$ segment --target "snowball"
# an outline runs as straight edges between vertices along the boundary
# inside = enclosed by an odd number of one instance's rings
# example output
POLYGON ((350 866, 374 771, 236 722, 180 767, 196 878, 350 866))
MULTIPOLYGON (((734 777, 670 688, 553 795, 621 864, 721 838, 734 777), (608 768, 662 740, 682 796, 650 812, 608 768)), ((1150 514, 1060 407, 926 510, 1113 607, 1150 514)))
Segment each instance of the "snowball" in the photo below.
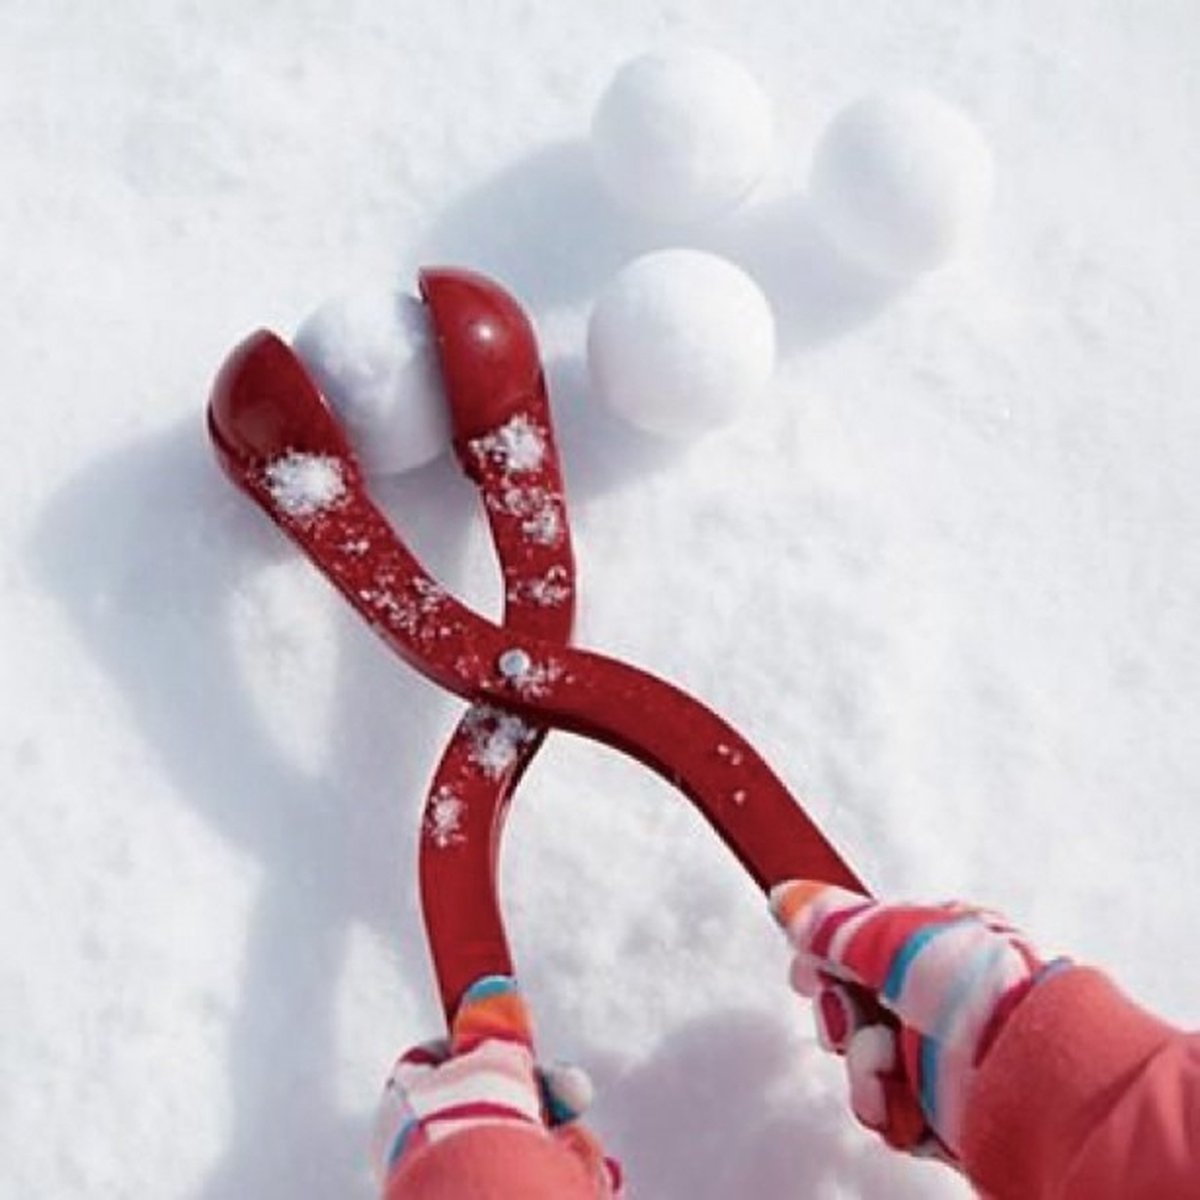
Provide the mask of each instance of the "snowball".
POLYGON ((946 263, 977 231, 990 198, 994 173, 991 152, 979 131, 966 116, 934 95, 916 90, 866 97, 839 113, 826 131, 815 152, 810 188, 814 217, 834 245, 849 258, 877 273, 905 277, 946 263))
POLYGON ((772 150, 772 114, 767 96, 745 68, 727 55, 704 49, 688 48, 649 54, 629 61, 617 72, 595 110, 591 133, 594 159, 600 179, 618 203, 637 214, 659 220, 690 222, 715 216, 740 201, 763 175, 772 150))
POLYGON ((439 456, 450 444, 450 422, 427 309, 410 295, 381 290, 341 297, 324 304, 303 323, 294 339, 295 350, 338 415, 366 472, 377 474, 399 473, 422 465, 439 456))
POLYGON ((647 254, 624 267, 605 288, 591 314, 588 332, 588 369, 594 395, 622 417, 645 431, 676 438, 693 438, 729 421, 764 388, 773 370, 775 346, 774 322, 770 306, 758 286, 740 268, 714 255, 690 249, 670 249, 647 254))

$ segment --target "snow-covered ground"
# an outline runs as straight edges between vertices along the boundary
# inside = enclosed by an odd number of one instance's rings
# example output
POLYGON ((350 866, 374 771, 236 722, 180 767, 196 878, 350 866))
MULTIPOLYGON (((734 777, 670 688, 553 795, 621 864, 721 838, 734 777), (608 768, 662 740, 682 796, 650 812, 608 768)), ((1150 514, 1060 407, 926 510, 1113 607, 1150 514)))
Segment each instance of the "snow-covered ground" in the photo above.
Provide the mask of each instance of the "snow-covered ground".
MULTIPOLYGON (((560 414, 582 575, 580 640, 668 676, 714 705, 759 746, 879 893, 980 898, 1009 910, 1047 946, 1102 963, 1170 1019, 1200 1021, 1194 937, 1200 874, 1200 297, 1200 12, 1190 0, 1009 3, 867 0, 857 3, 497 0, 8 2, 0 5, 0 240, 5 463, 0 482, 4 610, 3 841, 0 845, 0 1193, 79 1200, 369 1197, 365 1150, 377 1087, 396 1050, 439 1026, 411 874, 421 791, 459 707, 398 665, 214 467, 201 422, 210 376, 231 344, 260 324, 288 333, 328 294, 449 260, 494 273, 527 302, 539 327, 560 414), (636 251, 676 243, 720 251, 757 277, 777 311, 782 362, 757 411, 684 454, 667 455, 587 408, 582 359, 586 310, 603 282, 636 251), (973 114, 996 153, 998 193, 986 241, 971 258, 906 288, 878 285, 838 264, 814 233, 801 193, 811 148, 833 113, 865 91, 909 83, 931 87, 973 114), (597 189, 583 144, 592 107, 618 62, 681 37, 737 54, 775 99, 780 158, 754 202, 727 221, 688 235, 621 217, 597 189)), ((521 790, 506 859, 506 906, 546 1047, 589 1066, 601 1091, 593 1119, 643 1197, 959 1197, 965 1190, 936 1168, 894 1161, 848 1120, 838 1068, 816 1051, 761 899, 686 806, 643 769, 567 737, 552 738, 521 790)), ((470 490, 444 460, 380 490, 397 522, 452 589, 495 612, 498 590, 470 490)))

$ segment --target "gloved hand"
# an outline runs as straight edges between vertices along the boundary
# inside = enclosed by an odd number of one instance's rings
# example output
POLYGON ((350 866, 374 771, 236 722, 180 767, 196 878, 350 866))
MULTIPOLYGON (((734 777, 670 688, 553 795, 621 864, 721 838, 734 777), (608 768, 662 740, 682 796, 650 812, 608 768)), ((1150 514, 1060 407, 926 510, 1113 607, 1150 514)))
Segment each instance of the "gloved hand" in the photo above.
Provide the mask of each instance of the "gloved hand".
POLYGON ((813 1000, 819 1038, 826 1048, 845 1057, 853 1110, 860 1121, 896 1148, 939 1156, 957 1165, 964 1110, 973 1077, 1005 1022, 1034 986, 1069 963, 1063 958, 1047 963, 1000 915, 962 904, 922 905, 882 904, 829 884, 795 881, 778 885, 771 893, 771 908, 796 951, 792 972, 793 988, 813 1000))
POLYGON ((478 979, 464 995, 452 1024, 450 1037, 411 1048, 396 1063, 387 1082, 376 1126, 374 1162, 380 1187, 424 1147, 468 1129, 509 1125, 537 1130, 577 1156, 596 1185, 598 1198, 620 1196, 620 1166, 605 1156, 597 1140, 578 1120, 593 1095, 590 1080, 582 1070, 572 1066, 538 1067, 534 1061, 530 1015, 514 980, 501 975, 478 979))

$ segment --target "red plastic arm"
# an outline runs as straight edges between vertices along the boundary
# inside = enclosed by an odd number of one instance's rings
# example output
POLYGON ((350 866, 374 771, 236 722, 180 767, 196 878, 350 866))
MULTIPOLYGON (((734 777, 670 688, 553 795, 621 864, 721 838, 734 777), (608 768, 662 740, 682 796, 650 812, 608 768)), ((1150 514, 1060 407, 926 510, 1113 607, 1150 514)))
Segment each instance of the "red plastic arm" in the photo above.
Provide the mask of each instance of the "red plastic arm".
MULTIPOLYGON (((559 644, 569 641, 576 598, 575 573, 564 493, 549 404, 532 327, 515 300, 489 279, 457 269, 431 269, 421 272, 421 291, 430 309, 459 464, 477 486, 504 581, 504 628, 559 644)), ((451 1020, 465 989, 483 975, 514 973, 498 897, 499 856, 509 804, 521 777, 544 740, 545 730, 485 704, 470 707, 447 745, 430 786, 422 823, 419 865, 422 904, 430 951, 446 1017, 451 1020)))

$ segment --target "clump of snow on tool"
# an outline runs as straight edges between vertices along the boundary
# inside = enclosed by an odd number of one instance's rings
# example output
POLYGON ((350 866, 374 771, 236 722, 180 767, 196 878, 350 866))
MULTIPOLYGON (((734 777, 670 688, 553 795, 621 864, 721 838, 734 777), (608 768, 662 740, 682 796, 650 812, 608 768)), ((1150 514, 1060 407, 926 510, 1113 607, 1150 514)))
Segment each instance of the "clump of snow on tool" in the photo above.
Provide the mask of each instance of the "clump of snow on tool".
POLYGON ((541 467, 546 451, 546 444, 543 434, 527 415, 519 413, 491 433, 472 440, 471 445, 477 456, 489 459, 498 464, 507 472, 519 473, 536 471, 541 467))
POLYGON ((465 729, 470 741, 470 759, 488 778, 497 779, 515 763, 522 747, 535 736, 535 730, 517 716, 487 705, 479 705, 471 709, 466 718, 465 729))
POLYGON ((546 488, 538 486, 510 486, 499 495, 489 494, 487 502, 490 508, 505 515, 522 518, 521 529, 525 537, 541 545, 552 546, 557 545, 563 534, 564 526, 560 510, 562 499, 546 488))
POLYGON ((296 452, 291 452, 267 466, 265 473, 268 487, 277 506, 288 515, 301 518, 313 516, 335 505, 345 495, 346 485, 340 462, 331 456, 296 452))
POLYGON ((556 507, 550 505, 540 509, 522 522, 522 531, 528 538, 542 545, 555 545, 560 538, 562 531, 562 522, 556 507))
POLYGON ((555 565, 548 570, 545 575, 534 579, 524 580, 513 585, 508 592, 509 598, 515 600, 526 600, 543 607, 552 607, 566 602, 572 596, 572 588, 567 570, 560 565, 555 565))
POLYGON ((440 849, 462 842, 465 838, 461 831, 461 821, 466 808, 465 801, 448 786, 441 786, 431 799, 426 811, 425 828, 426 836, 440 849))

